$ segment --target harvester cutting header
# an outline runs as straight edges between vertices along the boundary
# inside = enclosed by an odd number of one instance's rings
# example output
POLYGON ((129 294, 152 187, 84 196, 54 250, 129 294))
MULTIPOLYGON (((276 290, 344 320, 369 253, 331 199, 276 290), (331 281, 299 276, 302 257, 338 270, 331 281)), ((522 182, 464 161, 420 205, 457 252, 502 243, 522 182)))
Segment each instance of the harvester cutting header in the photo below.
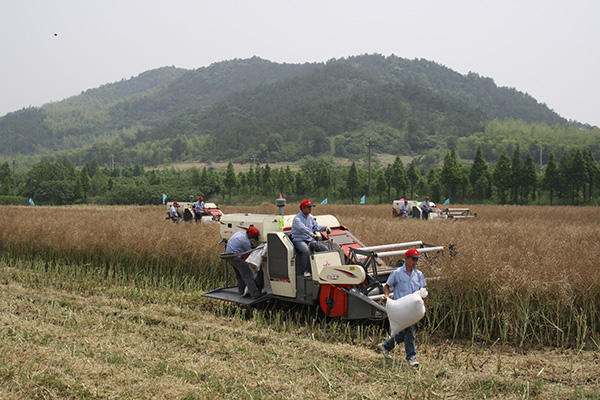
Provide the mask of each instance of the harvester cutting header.
MULTIPOLYGON (((325 315, 347 319, 382 319, 387 317, 386 307, 379 301, 383 295, 383 285, 390 273, 397 268, 385 265, 384 259, 403 255, 410 247, 417 247, 422 255, 443 251, 443 247, 429 245, 420 241, 415 241, 367 247, 332 215, 319 215, 314 217, 315 224, 308 247, 309 257, 303 257, 298 235, 304 234, 294 219, 302 218, 302 213, 311 212, 306 210, 296 215, 284 215, 285 199, 278 199, 276 203, 279 209, 279 215, 253 214, 227 214, 220 218, 220 234, 224 244, 229 240, 239 243, 248 240, 254 241, 255 249, 236 253, 226 252, 221 254, 221 258, 234 267, 239 286, 219 288, 203 294, 207 297, 247 305, 252 305, 271 299, 307 304, 319 305, 325 315), (261 291, 261 295, 244 296, 242 278, 237 267, 243 259, 251 269, 256 287, 251 289, 261 291)), ((314 206, 308 201, 308 206, 303 201, 301 209, 314 206)), ((227 249, 236 247, 231 242, 227 249)))

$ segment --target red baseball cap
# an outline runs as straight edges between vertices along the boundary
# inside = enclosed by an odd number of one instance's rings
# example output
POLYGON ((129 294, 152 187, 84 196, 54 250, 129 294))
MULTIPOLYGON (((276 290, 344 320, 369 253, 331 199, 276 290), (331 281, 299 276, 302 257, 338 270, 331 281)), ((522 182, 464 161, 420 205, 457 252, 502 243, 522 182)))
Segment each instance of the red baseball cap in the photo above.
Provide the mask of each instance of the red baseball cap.
POLYGON ((178 203, 179 202, 175 201, 174 200, 173 205, 178 205, 178 203))
POLYGON ((413 248, 406 251, 405 255, 405 259, 406 258, 410 257, 419 258, 419 252, 415 249, 413 248))
POLYGON ((257 228, 253 226, 251 226, 247 229, 247 233, 249 237, 258 238, 259 236, 259 232, 257 228))
POLYGON ((426 199, 429 199, 429 196, 426 196, 426 199))
POLYGON ((302 201, 300 205, 300 208, 308 207, 312 207, 316 206, 312 204, 310 200, 307 199, 307 200, 302 201))

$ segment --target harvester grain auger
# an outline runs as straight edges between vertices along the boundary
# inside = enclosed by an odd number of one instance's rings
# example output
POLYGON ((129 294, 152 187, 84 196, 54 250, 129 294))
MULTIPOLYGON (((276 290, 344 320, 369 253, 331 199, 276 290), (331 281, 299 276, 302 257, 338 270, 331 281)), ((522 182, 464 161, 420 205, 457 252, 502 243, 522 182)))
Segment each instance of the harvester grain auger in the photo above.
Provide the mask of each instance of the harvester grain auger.
POLYGON ((442 213, 449 219, 459 220, 473 218, 477 216, 477 213, 472 213, 469 208, 447 208, 442 211, 442 213))
MULTIPOLYGON (((316 215, 317 224, 331 227, 331 233, 322 233, 322 243, 326 245, 327 251, 313 253, 310 257, 311 277, 304 277, 300 253, 295 249, 290 236, 294 215, 283 215, 284 199, 278 199, 279 215, 247 214, 225 214, 220 221, 222 242, 227 240, 236 232, 254 226, 259 230, 261 240, 266 246, 259 250, 264 254, 255 261, 254 253, 247 261, 255 265, 259 284, 263 280, 267 295, 255 300, 239 294, 236 286, 227 286, 204 293, 205 297, 251 306, 270 299, 305 304, 318 305, 326 315, 352 320, 358 319, 369 320, 383 319, 387 317, 385 306, 379 301, 383 295, 382 286, 388 275, 396 268, 384 265, 383 258, 402 255, 410 247, 419 247, 421 252, 425 253, 442 251, 444 247, 427 245, 422 242, 397 243, 380 246, 365 247, 355 236, 332 215, 316 215)), ((223 253, 220 258, 226 261, 234 255, 223 253)))

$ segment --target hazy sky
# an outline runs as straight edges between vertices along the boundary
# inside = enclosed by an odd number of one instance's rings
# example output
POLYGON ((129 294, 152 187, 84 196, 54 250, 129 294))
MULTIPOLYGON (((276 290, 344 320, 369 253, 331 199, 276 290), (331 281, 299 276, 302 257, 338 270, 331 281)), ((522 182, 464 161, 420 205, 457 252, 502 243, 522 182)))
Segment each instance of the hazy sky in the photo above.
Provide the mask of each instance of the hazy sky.
POLYGON ((171 65, 188 69, 204 67, 218 61, 256 56, 276 62, 301 63, 374 53, 432 60, 463 74, 472 71, 491 78, 500 86, 509 86, 528 93, 566 118, 600 126, 600 0, 505 0, 499 1, 477 0, 391 0, 387 1, 321 0, 288 1, 284 0, 212 0, 0 0, 0 116, 27 106, 38 106, 51 101, 58 101, 90 88, 132 77, 150 69, 171 65))

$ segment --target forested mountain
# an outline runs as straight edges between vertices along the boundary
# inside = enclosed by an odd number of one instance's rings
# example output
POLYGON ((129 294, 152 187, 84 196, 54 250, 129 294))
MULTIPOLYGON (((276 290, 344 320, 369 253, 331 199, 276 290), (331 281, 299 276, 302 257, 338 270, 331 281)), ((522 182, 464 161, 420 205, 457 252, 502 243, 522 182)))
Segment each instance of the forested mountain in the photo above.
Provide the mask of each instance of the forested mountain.
MULTIPOLYGON (((445 151, 463 144, 472 147, 471 137, 489 137, 488 121, 508 119, 545 127, 562 126, 567 131, 566 120, 528 95, 511 88, 498 88, 492 79, 472 73, 465 76, 432 61, 403 59, 395 56, 364 55, 310 64, 280 64, 257 58, 219 62, 205 68, 190 70, 167 67, 145 72, 136 77, 85 91, 77 96, 38 108, 28 108, 0 117, 0 154, 66 156, 78 166, 95 158, 101 165, 107 165, 112 154, 123 165, 141 164, 151 165, 190 160, 247 160, 249 156, 259 156, 263 161, 296 160, 306 155, 357 157, 364 155, 367 141, 371 140, 377 153, 418 155, 430 162, 439 162, 445 151)), ((497 155, 496 147, 487 151, 497 155)))

